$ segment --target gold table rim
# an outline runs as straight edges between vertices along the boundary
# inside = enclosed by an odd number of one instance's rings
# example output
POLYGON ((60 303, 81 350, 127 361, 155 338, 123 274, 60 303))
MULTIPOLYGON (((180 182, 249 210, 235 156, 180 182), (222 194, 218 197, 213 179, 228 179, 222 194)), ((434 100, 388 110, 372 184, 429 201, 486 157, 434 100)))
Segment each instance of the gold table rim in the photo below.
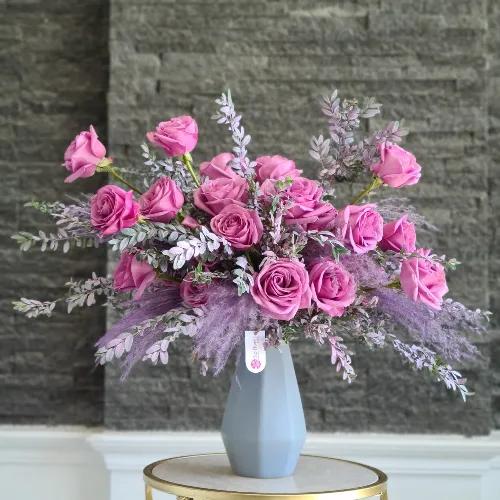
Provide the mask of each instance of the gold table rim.
POLYGON ((181 484, 155 477, 152 472, 155 467, 161 463, 176 460, 204 456, 225 455, 225 453, 205 453, 172 457, 156 461, 146 466, 143 470, 143 477, 146 484, 157 490, 166 492, 181 497, 193 498, 202 497, 217 500, 238 500, 244 497, 248 500, 265 498, 269 499, 276 498, 283 500, 354 500, 382 494, 387 491, 387 475, 382 471, 374 467, 353 461, 319 455, 308 454, 300 455, 305 457, 320 458, 358 465, 374 472, 378 478, 377 482, 355 488, 332 491, 293 493, 264 493, 221 490, 181 484))

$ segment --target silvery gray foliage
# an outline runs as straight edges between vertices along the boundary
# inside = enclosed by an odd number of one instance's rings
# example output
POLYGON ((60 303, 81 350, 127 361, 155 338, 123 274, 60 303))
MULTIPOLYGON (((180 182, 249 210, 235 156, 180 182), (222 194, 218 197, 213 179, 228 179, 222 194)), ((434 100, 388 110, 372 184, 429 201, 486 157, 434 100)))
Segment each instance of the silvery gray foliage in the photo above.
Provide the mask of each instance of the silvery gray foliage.
POLYGON ((31 318, 36 318, 42 316, 50 317, 58 301, 44 301, 44 302, 33 299, 30 299, 22 297, 17 301, 13 301, 12 303, 14 310, 23 313, 26 317, 31 318))
POLYGON ((171 310, 166 313, 146 320, 138 324, 131 326, 130 330, 123 332, 98 349, 95 354, 96 358, 96 363, 102 365, 113 360, 115 358, 119 359, 125 353, 129 353, 136 337, 140 337, 147 336, 148 331, 160 329, 163 334, 176 338, 180 335, 185 335, 192 336, 196 330, 196 323, 201 313, 199 309, 188 309, 184 307, 180 307, 171 310))
POLYGON ((235 145, 232 150, 236 156, 230 163, 231 167, 243 177, 252 176, 255 166, 255 162, 250 161, 247 155, 247 147, 251 140, 251 136, 245 133, 244 127, 240 125, 241 116, 236 113, 232 99, 230 90, 228 89, 227 94, 223 93, 215 102, 220 106, 219 111, 211 117, 220 124, 228 125, 228 130, 231 132, 233 141, 235 145))
POLYGON ((101 241, 96 232, 91 226, 90 219, 89 197, 84 195, 83 199, 74 199, 75 203, 68 205, 61 202, 56 202, 52 203, 40 201, 36 201, 28 202, 25 206, 33 208, 54 218, 58 227, 55 232, 46 233, 40 230, 36 234, 23 231, 13 235, 12 237, 18 244, 21 251, 27 251, 39 245, 41 252, 62 250, 63 253, 67 253, 71 248, 85 248, 98 247, 101 241))
POLYGON ((90 307, 96 303, 96 296, 102 296, 108 298, 114 297, 115 293, 113 278, 111 276, 103 277, 98 276, 93 272, 91 278, 81 281, 70 281, 65 284, 69 289, 69 295, 66 299, 68 313, 71 313, 75 307, 82 307, 86 306, 90 307))
POLYGON ((168 350, 170 343, 174 340, 174 336, 170 336, 156 342, 151 346, 147 350, 145 356, 141 359, 144 361, 150 360, 155 366, 159 362, 165 365, 167 364, 169 359, 168 350))
POLYGON ((184 193, 191 193, 195 186, 194 185, 193 180, 182 161, 166 158, 158 159, 155 152, 151 150, 147 143, 142 143, 141 145, 142 155, 145 160, 144 163, 149 169, 149 179, 144 179, 146 187, 160 177, 167 176, 174 180, 184 193))
POLYGON ((333 184, 337 181, 352 180, 364 170, 370 168, 376 158, 378 146, 384 142, 399 142, 402 136, 406 135, 407 131, 401 127, 399 122, 391 122, 383 129, 364 139, 358 137, 358 133, 362 119, 368 119, 380 114, 381 104, 377 103, 374 98, 366 98, 360 106, 356 100, 340 99, 336 90, 329 96, 323 96, 321 103, 321 110, 327 118, 330 137, 325 139, 322 134, 311 139, 309 152, 312 158, 321 164, 320 176, 329 190, 329 194, 333 196, 333 184))
POLYGON ((64 300, 67 305, 67 311, 69 315, 75 307, 93 306, 96 302, 96 296, 103 296, 107 298, 111 298, 116 294, 113 285, 113 280, 110 276, 106 277, 100 277, 93 273, 90 279, 75 282, 71 280, 64 285, 68 288, 68 295, 65 299, 59 298, 53 301, 39 301, 35 299, 22 298, 18 301, 13 302, 13 309, 24 314, 29 318, 35 318, 39 316, 45 316, 50 317, 56 306, 60 302, 64 300))
POLYGON ((128 332, 124 332, 108 342, 105 346, 101 347, 96 351, 95 356, 96 364, 102 365, 115 359, 120 359, 124 353, 130 352, 134 339, 134 335, 128 332))
POLYGON ((40 230, 37 234, 21 231, 11 237, 18 243, 20 251, 28 251, 39 244, 40 251, 44 252, 48 250, 55 251, 61 249, 63 253, 67 253, 71 248, 90 248, 99 246, 99 240, 95 237, 77 237, 70 234, 64 229, 60 228, 54 233, 52 232, 48 234, 40 230))
POLYGON ((162 272, 166 273, 170 269, 169 261, 168 257, 162 254, 160 250, 153 248, 143 249, 135 247, 131 247, 130 251, 137 259, 141 261, 145 261, 153 267, 153 268, 158 269, 162 272))
POLYGON ((329 171, 335 168, 335 164, 336 162, 334 158, 330 153, 330 139, 325 139, 321 133, 318 137, 312 137, 310 143, 310 148, 309 153, 312 158, 320 163, 323 171, 329 171))
MULTIPOLYGON (((142 360, 145 361, 149 360, 155 365, 159 362, 165 365, 168 363, 168 348, 170 344, 182 335, 192 337, 196 334, 198 321, 203 312, 199 309, 187 310, 189 309, 178 309, 163 315, 165 323, 165 328, 163 328, 163 333, 168 335, 162 339, 155 342, 148 348, 142 360)), ((156 322, 156 325, 160 326, 160 322, 156 322)))
POLYGON ((246 256, 238 256, 235 262, 236 268, 231 272, 235 277, 232 281, 237 285, 238 289, 238 297, 245 293, 249 293, 254 283, 253 274, 253 269, 246 256))
POLYGON ((402 342, 398 339, 394 338, 392 343, 395 350, 397 352, 417 370, 428 369, 431 374, 437 378, 437 380, 443 382, 448 389, 459 392, 463 400, 466 401, 467 396, 472 395, 465 385, 466 380, 458 371, 453 370, 451 366, 442 362, 438 357, 436 353, 425 347, 417 345, 409 345, 402 342))
POLYGON ((344 337, 348 336, 351 338, 362 342, 371 348, 384 348, 387 334, 386 330, 385 317, 373 310, 373 302, 366 304, 353 305, 349 314, 330 322, 331 335, 344 337))
POLYGON ((174 270, 180 269, 193 258, 204 258, 208 260, 212 254, 222 247, 227 255, 232 255, 233 251, 227 240, 209 231, 205 226, 201 226, 197 236, 191 234, 179 238, 174 246, 161 252, 168 257, 172 264, 174 270))
POLYGON ((138 244, 148 241, 155 240, 171 244, 174 244, 178 239, 187 237, 188 231, 185 227, 180 224, 153 222, 144 220, 140 223, 128 228, 123 229, 120 233, 115 234, 108 242, 111 246, 113 250, 122 252, 127 249, 134 247, 138 244))

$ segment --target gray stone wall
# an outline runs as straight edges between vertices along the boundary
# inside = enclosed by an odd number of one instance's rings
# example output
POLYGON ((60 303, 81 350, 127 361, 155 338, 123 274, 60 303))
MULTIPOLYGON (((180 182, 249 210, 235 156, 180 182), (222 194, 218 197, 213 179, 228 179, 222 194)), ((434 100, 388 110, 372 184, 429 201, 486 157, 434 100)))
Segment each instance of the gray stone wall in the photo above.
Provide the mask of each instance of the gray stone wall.
MULTIPOLYGON (((384 119, 405 117, 412 132, 406 143, 424 167, 424 178, 418 186, 406 191, 420 211, 440 226, 441 232, 425 242, 463 262, 460 271, 450 276, 451 294, 469 304, 497 308, 495 277, 498 273, 498 257, 494 237, 498 164, 494 163, 495 139, 488 141, 488 133, 498 134, 497 114, 498 78, 488 81, 488 60, 492 76, 497 74, 498 11, 495 2, 458 0, 431 1, 389 0, 344 2, 302 0, 282 1, 186 1, 112 0, 111 45, 111 76, 109 106, 110 139, 114 152, 125 162, 140 162, 137 145, 158 120, 183 113, 193 113, 200 126, 200 143, 194 158, 202 161, 230 146, 228 134, 208 119, 214 110, 213 97, 229 86, 253 140, 251 153, 283 154, 294 159, 311 176, 315 167, 307 155, 309 137, 323 126, 315 98, 336 85, 345 96, 375 95, 384 105, 384 119), (493 112, 488 126, 488 106, 493 112)), ((477 394, 466 406, 439 386, 415 376, 389 352, 372 354, 356 347, 355 365, 360 376, 350 388, 343 384, 330 366, 328 352, 305 342, 294 346, 295 361, 310 430, 381 430, 399 432, 432 432, 487 433, 493 424, 492 393, 498 408, 498 390, 487 365, 491 349, 499 350, 498 344, 481 343, 486 363, 464 368, 477 394)), ((185 345, 173 351, 168 368, 139 367, 124 386, 118 383, 116 368, 106 370, 105 423, 118 428, 217 428, 229 382, 227 374, 217 380, 202 379, 190 363, 185 345)))
MULTIPOLYGON (((424 242, 464 263, 449 279, 453 297, 499 312, 500 294, 497 282, 500 270, 497 223, 499 217, 500 123, 500 8, 495 0, 423 0, 335 0, 112 0, 108 31, 107 2, 95 0, 0 0, 0 62, 2 69, 0 108, 0 167, 7 194, 0 201, 2 246, 0 311, 3 327, 0 337, 0 422, 100 424, 120 429, 201 429, 218 427, 232 369, 215 380, 200 376, 190 359, 187 343, 173 347, 168 368, 139 366, 122 385, 116 367, 93 371, 92 343, 105 326, 101 309, 34 323, 11 314, 10 301, 18 295, 55 296, 68 276, 86 277, 92 269, 103 271, 105 256, 101 253, 46 258, 31 254, 20 257, 7 236, 20 228, 27 229, 40 221, 20 207, 34 195, 45 200, 62 197, 64 172, 57 168, 67 141, 81 128, 93 122, 104 136, 108 118, 110 151, 123 165, 141 165, 137 146, 158 120, 183 113, 193 113, 200 126, 200 144, 194 155, 199 162, 231 146, 227 132, 209 119, 215 108, 212 99, 229 86, 253 138, 251 154, 283 154, 294 159, 311 176, 317 168, 307 155, 309 137, 325 127, 316 98, 336 85, 344 96, 375 95, 384 105, 384 120, 405 117, 412 132, 406 143, 425 168, 421 184, 406 191, 420 211, 440 226, 441 232, 424 242)), ((495 319, 492 340, 479 342, 486 361, 463 369, 477 395, 466 405, 439 386, 414 375, 389 352, 368 353, 356 346, 355 364, 359 379, 346 387, 331 367, 328 352, 304 341, 293 348, 309 430, 484 433, 500 425, 500 342, 495 319)), ((71 189, 95 189, 92 180, 71 189)))
MULTIPOLYGON (((45 219, 21 207, 32 198, 53 201, 62 198, 69 186, 62 184, 65 174, 60 166, 65 147, 79 130, 93 123, 105 138, 106 134, 106 115, 108 15, 106 3, 98 0, 8 0, 0 2, 0 165, 2 194, 0 198, 1 238, 0 277, 0 423, 73 424, 97 425, 102 423, 103 371, 93 369, 92 344, 105 326, 104 310, 98 309, 73 315, 57 314, 50 320, 27 320, 12 312, 11 301, 20 296, 51 298, 63 294, 62 286, 70 277, 85 278, 94 270, 103 272, 105 256, 104 252, 78 253, 64 256, 33 253, 20 255, 10 235, 19 230, 30 230, 43 224, 45 219)), ((97 185, 93 180, 70 187, 70 192, 95 189, 97 185)))

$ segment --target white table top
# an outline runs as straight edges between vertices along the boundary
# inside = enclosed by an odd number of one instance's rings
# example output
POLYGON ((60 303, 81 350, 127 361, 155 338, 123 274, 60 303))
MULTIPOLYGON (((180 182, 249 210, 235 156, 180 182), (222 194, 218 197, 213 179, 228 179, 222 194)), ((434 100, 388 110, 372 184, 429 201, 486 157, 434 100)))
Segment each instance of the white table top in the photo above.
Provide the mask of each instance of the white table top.
POLYGON ((296 496, 325 494, 370 487, 376 485, 385 485, 386 478, 383 473, 364 465, 336 459, 303 455, 300 459, 295 474, 289 477, 273 479, 259 479, 236 476, 231 471, 227 456, 223 454, 210 454, 168 459, 153 464, 145 469, 145 479, 153 479, 153 486, 180 496, 196 497, 197 489, 201 498, 220 498, 226 496, 245 494, 273 497, 277 495, 296 496))

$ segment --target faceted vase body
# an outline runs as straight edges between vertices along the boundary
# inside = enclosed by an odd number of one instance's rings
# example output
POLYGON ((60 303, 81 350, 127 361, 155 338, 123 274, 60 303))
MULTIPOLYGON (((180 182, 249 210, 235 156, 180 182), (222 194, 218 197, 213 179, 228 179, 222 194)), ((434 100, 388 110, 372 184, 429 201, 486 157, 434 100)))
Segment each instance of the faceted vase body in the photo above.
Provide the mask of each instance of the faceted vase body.
POLYGON ((241 476, 260 478, 271 478, 288 476, 294 473, 306 436, 306 428, 301 399, 289 346, 283 345, 278 348, 268 348, 266 352, 267 363, 265 369, 257 374, 251 373, 245 366, 244 351, 240 356, 227 401, 221 431, 224 444, 234 473, 241 476))

